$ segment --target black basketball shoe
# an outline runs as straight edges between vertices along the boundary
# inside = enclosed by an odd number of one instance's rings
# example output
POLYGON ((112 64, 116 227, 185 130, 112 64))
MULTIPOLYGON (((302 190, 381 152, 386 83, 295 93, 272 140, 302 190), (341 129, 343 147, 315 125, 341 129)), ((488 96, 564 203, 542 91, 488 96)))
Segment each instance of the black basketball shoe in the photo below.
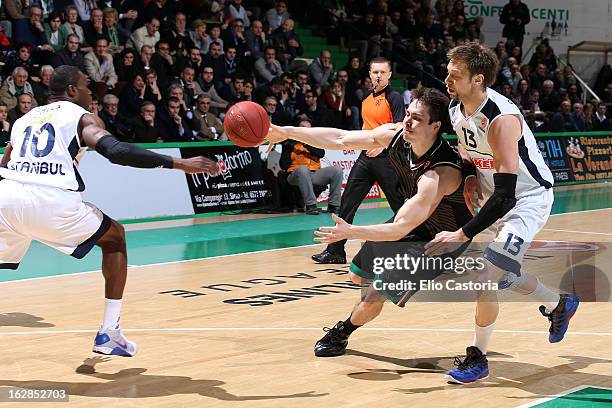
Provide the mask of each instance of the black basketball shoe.
POLYGON ((334 327, 330 328, 326 327, 323 330, 327 333, 314 345, 314 352, 316 357, 333 357, 342 355, 346 353, 346 348, 348 344, 348 335, 344 333, 344 322, 340 321, 334 327))

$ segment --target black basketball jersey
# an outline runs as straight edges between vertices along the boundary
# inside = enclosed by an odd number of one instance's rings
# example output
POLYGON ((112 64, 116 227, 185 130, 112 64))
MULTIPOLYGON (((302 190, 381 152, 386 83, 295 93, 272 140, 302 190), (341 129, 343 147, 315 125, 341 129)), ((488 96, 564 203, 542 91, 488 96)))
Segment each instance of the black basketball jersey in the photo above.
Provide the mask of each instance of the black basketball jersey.
MULTIPOLYGON (((411 145, 403 139, 403 128, 394 137, 388 148, 391 164, 399 177, 399 192, 406 201, 417 193, 419 179, 425 172, 439 166, 448 166, 462 170, 462 160, 458 153, 447 141, 440 137, 424 155, 418 159, 413 159, 411 145)), ((438 206, 427 220, 420 225, 412 232, 425 240, 432 240, 437 233, 444 231, 454 231, 460 228, 472 218, 463 196, 463 181, 457 190, 451 194, 444 197, 438 206)))

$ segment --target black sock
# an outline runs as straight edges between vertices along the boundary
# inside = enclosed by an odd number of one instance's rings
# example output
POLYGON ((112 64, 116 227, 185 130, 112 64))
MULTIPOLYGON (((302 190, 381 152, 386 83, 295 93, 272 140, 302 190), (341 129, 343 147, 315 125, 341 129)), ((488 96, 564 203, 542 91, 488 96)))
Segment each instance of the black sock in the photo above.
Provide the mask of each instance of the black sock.
POLYGON ((347 336, 349 335, 361 326, 357 326, 351 323, 351 317, 350 315, 348 319, 344 321, 343 326, 343 331, 347 336))

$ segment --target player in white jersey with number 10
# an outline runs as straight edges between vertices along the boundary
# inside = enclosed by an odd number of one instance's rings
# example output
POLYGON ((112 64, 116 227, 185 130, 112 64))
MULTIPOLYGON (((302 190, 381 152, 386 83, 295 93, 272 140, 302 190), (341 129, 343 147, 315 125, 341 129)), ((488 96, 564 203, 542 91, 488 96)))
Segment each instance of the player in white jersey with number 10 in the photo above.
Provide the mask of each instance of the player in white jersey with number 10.
MULTIPOLYGON (((499 61, 491 49, 477 43, 467 43, 449 51, 448 75, 445 82, 452 101, 449 107, 450 120, 457 135, 460 152, 466 161, 472 164, 473 176, 466 179, 464 193, 468 207, 480 207, 474 218, 456 232, 440 232, 428 245, 428 254, 440 253, 449 243, 465 242, 482 232, 494 238, 484 251, 491 277, 500 279, 500 289, 510 289, 544 303, 539 310, 551 321, 549 341, 555 343, 562 340, 579 303, 578 297, 572 294, 559 295, 546 287, 534 277, 522 271, 523 258, 531 242, 547 221, 553 204, 553 178, 519 109, 514 103, 489 87, 494 83, 499 67, 499 61)), ((451 380, 462 383, 475 381, 488 369, 484 353, 468 349, 466 360, 456 369, 449 372, 451 380)), ((476 335, 484 338, 487 345, 498 312, 495 306, 486 322, 477 322, 476 335)))
POLYGON ((217 163, 204 157, 184 159, 157 154, 120 141, 106 131, 103 122, 96 116, 85 110, 91 103, 91 96, 87 86, 87 77, 74 67, 62 66, 55 70, 50 81, 50 103, 33 109, 15 122, 11 132, 11 138, 0 164, 0 232, 0 269, 17 269, 32 240, 36 240, 78 259, 84 257, 96 244, 102 248, 102 271, 105 281, 105 306, 103 322, 94 341, 93 351, 110 355, 134 356, 137 346, 125 337, 120 330, 119 319, 123 293, 127 275, 127 254, 123 227, 91 204, 83 202, 80 193, 85 187, 77 168, 80 149, 92 148, 114 163, 139 168, 174 168, 190 173, 218 173, 217 163))

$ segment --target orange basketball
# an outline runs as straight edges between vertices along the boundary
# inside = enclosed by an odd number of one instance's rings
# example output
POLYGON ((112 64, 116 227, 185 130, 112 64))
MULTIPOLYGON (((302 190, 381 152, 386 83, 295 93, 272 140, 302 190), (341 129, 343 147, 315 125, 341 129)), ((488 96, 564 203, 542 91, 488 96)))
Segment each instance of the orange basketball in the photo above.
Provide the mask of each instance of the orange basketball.
POLYGON ((248 101, 244 101, 231 106, 227 112, 224 119, 224 128, 230 140, 236 145, 242 147, 253 147, 259 145, 265 138, 269 130, 270 124, 269 118, 267 113, 262 106, 256 103, 248 101))

